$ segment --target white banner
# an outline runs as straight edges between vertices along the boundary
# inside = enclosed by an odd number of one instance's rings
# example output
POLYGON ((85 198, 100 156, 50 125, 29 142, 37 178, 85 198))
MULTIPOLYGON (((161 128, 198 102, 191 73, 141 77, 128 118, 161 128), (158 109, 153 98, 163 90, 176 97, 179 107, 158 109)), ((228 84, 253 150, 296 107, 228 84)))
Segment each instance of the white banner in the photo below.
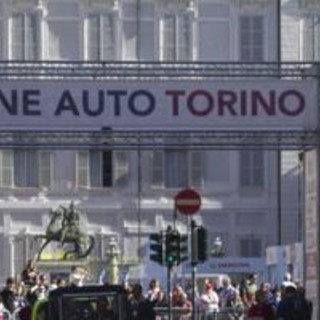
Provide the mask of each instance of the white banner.
POLYGON ((318 128, 317 105, 317 84, 315 80, 292 81, 269 79, 245 81, 241 80, 227 81, 220 80, 196 81, 127 81, 120 82, 55 80, 49 81, 0 81, 0 124, 3 129, 14 127, 21 128, 28 128, 32 127, 50 129, 62 128, 75 129, 91 128, 96 130, 106 126, 115 129, 159 129, 163 130, 190 129, 228 130, 233 129, 296 129, 301 130, 318 128))

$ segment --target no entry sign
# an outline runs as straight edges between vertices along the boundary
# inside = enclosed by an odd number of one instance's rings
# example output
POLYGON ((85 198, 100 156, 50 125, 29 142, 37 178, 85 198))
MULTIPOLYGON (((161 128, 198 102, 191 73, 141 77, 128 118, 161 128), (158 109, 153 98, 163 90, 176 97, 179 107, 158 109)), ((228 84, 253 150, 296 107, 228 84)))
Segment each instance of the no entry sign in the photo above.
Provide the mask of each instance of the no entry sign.
POLYGON ((181 191, 175 196, 175 208, 181 213, 187 215, 192 215, 196 213, 200 209, 201 205, 201 198, 200 196, 195 190, 191 189, 185 189, 181 191))

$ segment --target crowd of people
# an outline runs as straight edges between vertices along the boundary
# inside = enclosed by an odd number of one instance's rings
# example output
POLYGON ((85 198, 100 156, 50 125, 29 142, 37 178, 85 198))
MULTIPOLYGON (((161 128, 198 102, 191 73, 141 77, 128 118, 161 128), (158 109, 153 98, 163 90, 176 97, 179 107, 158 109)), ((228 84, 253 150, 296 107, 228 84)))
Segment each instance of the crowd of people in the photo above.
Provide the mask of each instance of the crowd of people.
MULTIPOLYGON (((306 299, 303 286, 290 280, 288 274, 281 286, 272 288, 268 282, 262 282, 258 283, 257 275, 252 274, 238 283, 233 283, 229 276, 223 278, 221 287, 214 283, 209 278, 205 280, 202 290, 196 292, 195 301, 197 319, 210 320, 298 320, 311 320, 312 314, 312 303, 306 299)), ((192 300, 193 296, 189 286, 185 288, 178 284, 174 286, 172 293, 172 308, 179 307, 179 311, 175 317, 173 313, 173 319, 178 320, 189 320, 193 305, 192 300)), ((159 307, 168 306, 168 302, 160 285, 156 280, 151 280, 149 287, 144 299, 151 301, 155 307, 159 307)))
MULTIPOLYGON (((312 304, 305 298, 304 289, 301 285, 293 282, 288 278, 278 287, 273 287, 267 282, 260 282, 256 274, 252 274, 238 283, 234 283, 228 276, 223 277, 221 284, 214 283, 210 278, 205 279, 203 286, 193 288, 190 283, 178 283, 174 284, 171 292, 172 320, 190 320, 193 308, 195 306, 196 319, 207 320, 306 320, 311 320, 312 310, 312 304)), ((84 270, 78 267, 72 267, 68 279, 60 278, 48 279, 46 275, 38 272, 35 262, 30 260, 21 275, 20 279, 8 278, 5 285, 0 294, 0 319, 3 311, 18 315, 17 319, 24 320, 31 320, 32 308, 36 302, 47 298, 50 291, 64 286, 82 286, 86 275, 84 270)), ((127 298, 127 320, 161 320, 166 319, 169 305, 169 297, 157 279, 151 279, 148 288, 143 288, 139 283, 131 284, 127 281, 122 284, 127 298)))
POLYGON ((36 264, 34 260, 29 260, 26 266, 19 277, 15 278, 9 276, 6 280, 4 288, 0 291, 0 320, 7 319, 6 314, 15 315, 16 319, 23 320, 32 320, 32 307, 38 302, 47 299, 48 295, 50 291, 59 288, 64 287, 68 284, 77 286, 80 285, 84 278, 81 274, 82 270, 77 267, 72 267, 70 274, 69 281, 64 278, 59 277, 50 279, 45 273, 40 273, 37 268, 36 264))

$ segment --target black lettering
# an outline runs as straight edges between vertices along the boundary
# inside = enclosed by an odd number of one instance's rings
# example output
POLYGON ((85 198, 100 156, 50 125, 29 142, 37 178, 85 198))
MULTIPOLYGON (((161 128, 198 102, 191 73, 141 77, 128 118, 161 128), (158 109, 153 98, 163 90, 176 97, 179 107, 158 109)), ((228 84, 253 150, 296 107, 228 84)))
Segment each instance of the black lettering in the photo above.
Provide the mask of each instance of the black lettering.
POLYGON ((88 90, 83 90, 82 95, 82 102, 84 113, 88 115, 89 116, 98 116, 102 114, 104 109, 104 92, 103 90, 99 90, 98 93, 98 101, 96 109, 95 111, 91 105, 90 107, 90 94, 88 90))
POLYGON ((34 116, 41 115, 41 110, 37 109, 33 110, 32 107, 39 107, 39 103, 40 103, 39 99, 40 91, 38 90, 24 90, 23 93, 23 115, 30 116, 34 116))
POLYGON ((0 102, 4 107, 9 115, 18 115, 18 95, 17 90, 11 90, 11 97, 10 102, 1 90, 0 91, 0 102))
POLYGON ((75 102, 72 95, 69 90, 65 90, 62 94, 55 112, 54 115, 61 115, 61 113, 65 111, 69 111, 73 113, 74 115, 79 116, 80 114, 78 110, 75 102))

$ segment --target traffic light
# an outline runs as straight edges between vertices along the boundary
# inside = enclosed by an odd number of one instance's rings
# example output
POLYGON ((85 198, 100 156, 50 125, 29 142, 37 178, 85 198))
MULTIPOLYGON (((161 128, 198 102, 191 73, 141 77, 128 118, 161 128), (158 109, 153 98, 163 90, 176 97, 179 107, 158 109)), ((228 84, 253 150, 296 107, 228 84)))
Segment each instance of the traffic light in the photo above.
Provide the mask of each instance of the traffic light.
POLYGON ((179 264, 189 259, 188 251, 188 235, 186 234, 180 234, 180 241, 178 263, 179 264))
POLYGON ((200 226, 196 228, 197 244, 197 260, 200 262, 205 262, 207 259, 208 261, 208 233, 206 229, 202 226, 200 226))
POLYGON ((152 253, 150 255, 150 260, 151 260, 161 265, 163 264, 164 257, 163 238, 163 234, 161 231, 160 233, 156 233, 150 234, 149 238, 150 240, 150 249, 152 253))
POLYGON ((179 259, 180 243, 180 235, 178 231, 174 230, 168 229, 166 233, 165 244, 165 261, 167 266, 171 267, 177 264, 179 259))
POLYGON ((166 234, 166 238, 165 261, 168 267, 169 266, 178 265, 187 260, 188 260, 188 236, 185 234, 180 234, 178 230, 176 230, 168 229, 167 233, 166 234))

